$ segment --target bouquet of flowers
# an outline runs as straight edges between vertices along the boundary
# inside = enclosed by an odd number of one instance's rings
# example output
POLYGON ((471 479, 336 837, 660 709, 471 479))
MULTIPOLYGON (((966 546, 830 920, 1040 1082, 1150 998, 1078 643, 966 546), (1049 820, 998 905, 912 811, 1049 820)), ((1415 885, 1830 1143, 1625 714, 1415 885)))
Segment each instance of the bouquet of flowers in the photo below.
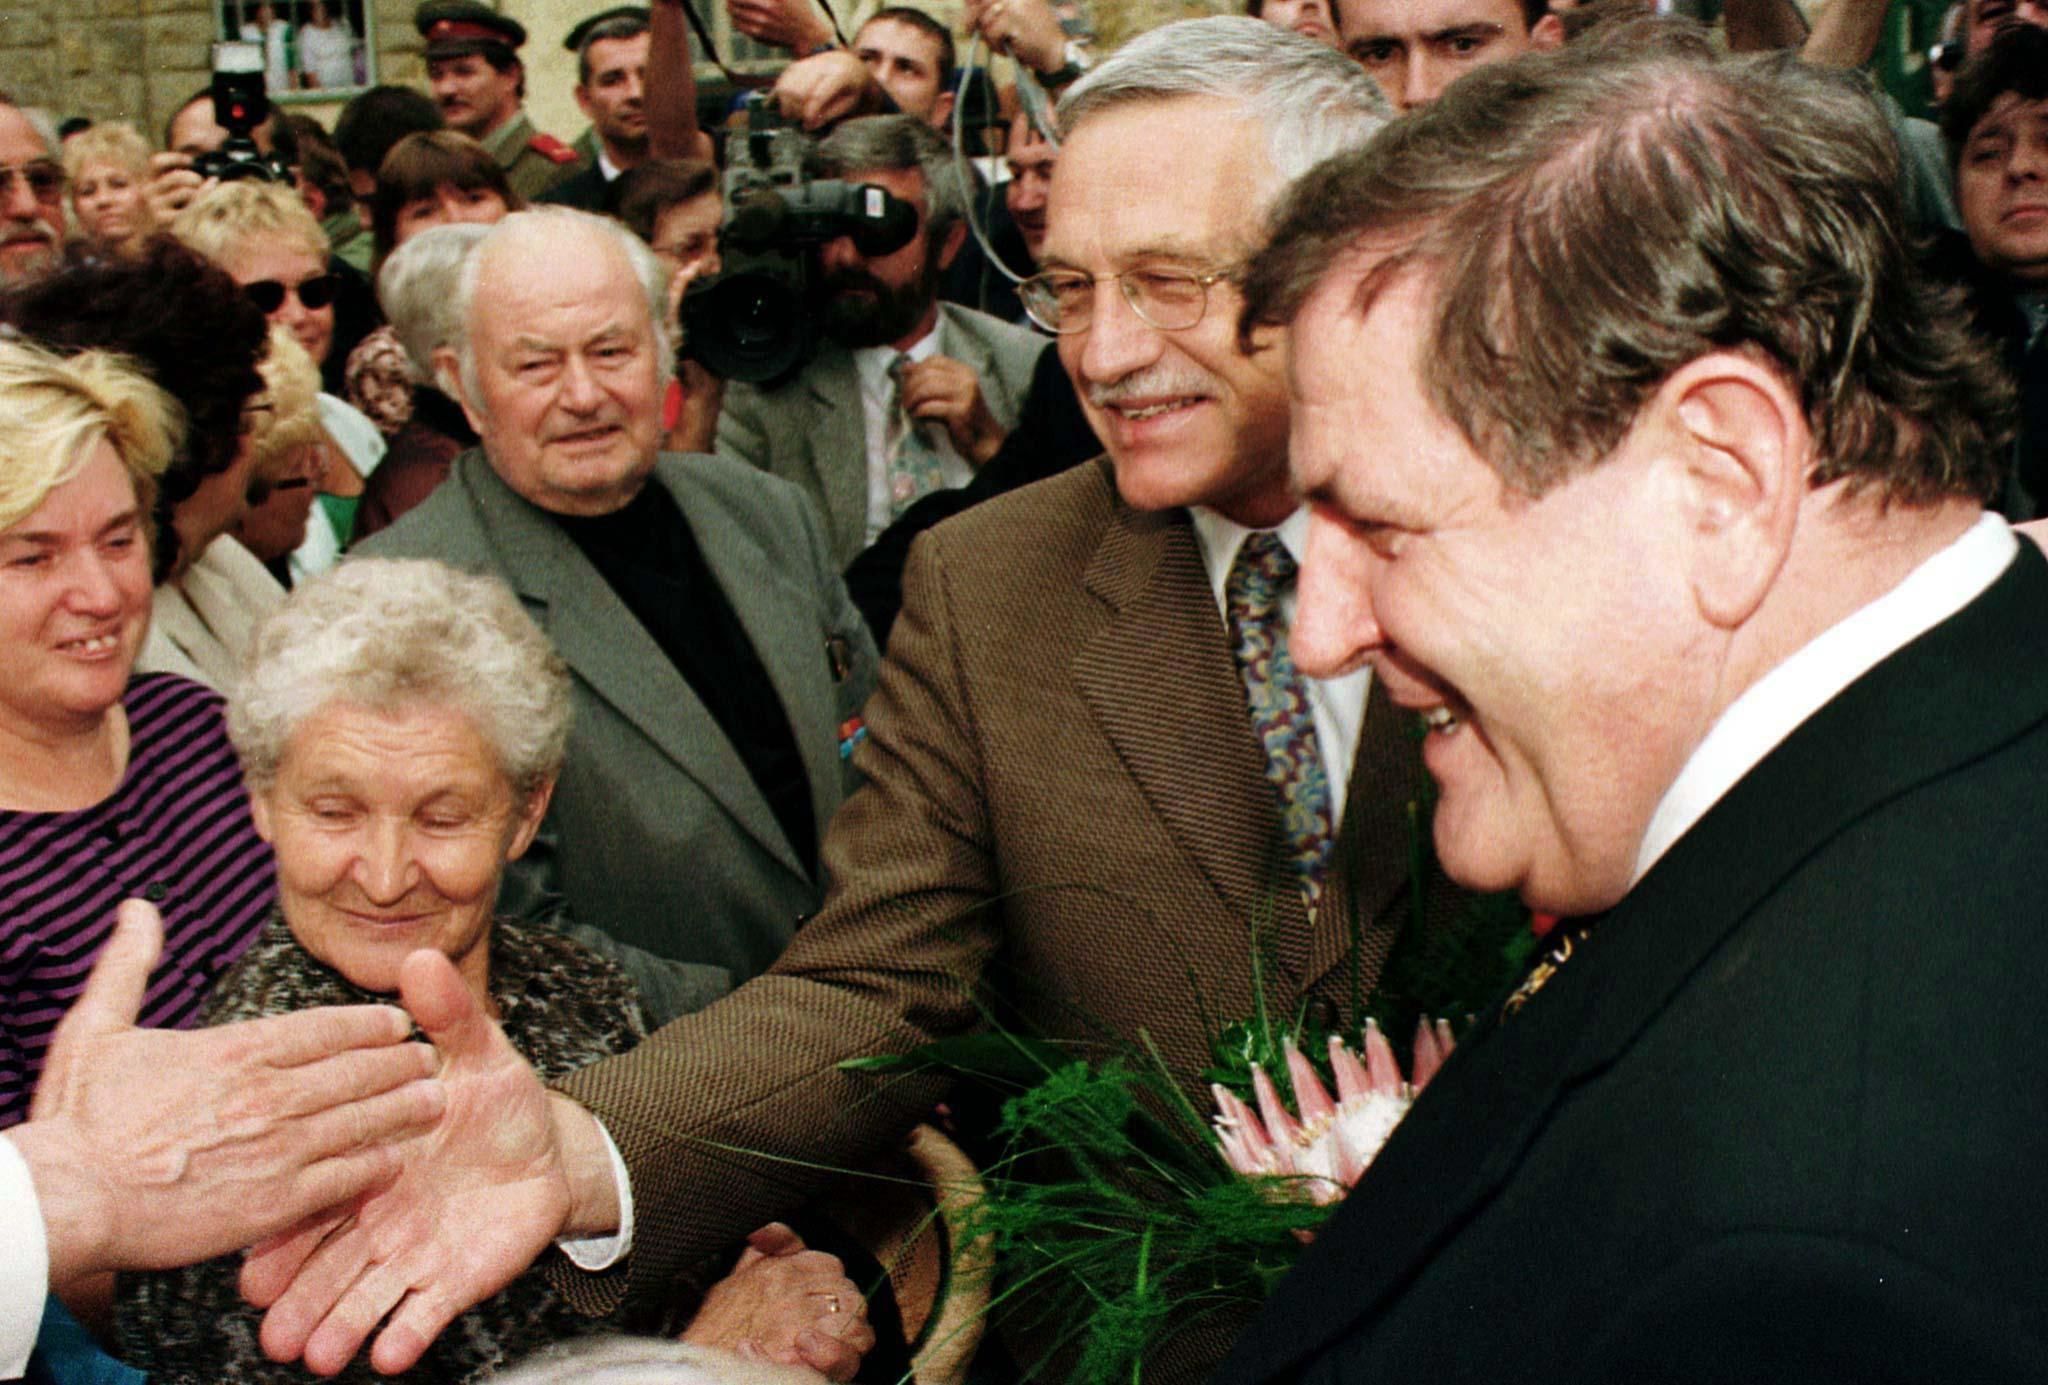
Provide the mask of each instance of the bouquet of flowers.
POLYGON ((1424 929, 1420 905, 1382 968, 1369 1005, 1361 998, 1336 1027, 1317 1024, 1306 1009, 1281 1016, 1265 1001, 1265 960, 1255 938, 1251 957, 1257 1012, 1214 1031, 1207 1079, 1215 1107, 1200 1110, 1142 1032, 1122 1052, 1089 1057, 1002 1027, 851 1065, 872 1071, 941 1067, 1002 1096, 994 1134, 999 1155, 982 1168, 985 1191, 966 1232, 992 1245, 999 1281, 990 1310, 1078 1355, 1068 1367, 1079 1381, 1140 1380, 1144 1363, 1167 1338, 1209 1318, 1259 1305, 1358 1177, 1454 1045, 1454 1024, 1497 1000, 1522 972, 1536 941, 1528 912, 1509 896, 1474 899, 1457 928, 1424 929))

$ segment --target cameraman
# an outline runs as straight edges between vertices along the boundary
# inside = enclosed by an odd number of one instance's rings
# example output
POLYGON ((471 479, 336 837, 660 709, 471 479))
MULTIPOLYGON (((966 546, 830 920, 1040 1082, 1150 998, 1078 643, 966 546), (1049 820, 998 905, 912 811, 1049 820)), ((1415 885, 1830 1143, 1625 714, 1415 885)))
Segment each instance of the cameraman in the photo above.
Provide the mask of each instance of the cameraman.
POLYGON ((849 235, 826 241, 818 251, 824 348, 792 377, 770 388, 735 382, 727 386, 715 450, 791 480, 808 491, 824 515, 835 558, 843 567, 918 498, 937 489, 962 486, 997 450, 1016 422, 1045 338, 994 317, 938 300, 940 275, 959 253, 968 232, 964 220, 968 191, 944 141, 922 120, 899 114, 847 121, 819 144, 816 173, 882 189, 916 209, 919 230, 909 243, 885 255, 864 254, 849 235))

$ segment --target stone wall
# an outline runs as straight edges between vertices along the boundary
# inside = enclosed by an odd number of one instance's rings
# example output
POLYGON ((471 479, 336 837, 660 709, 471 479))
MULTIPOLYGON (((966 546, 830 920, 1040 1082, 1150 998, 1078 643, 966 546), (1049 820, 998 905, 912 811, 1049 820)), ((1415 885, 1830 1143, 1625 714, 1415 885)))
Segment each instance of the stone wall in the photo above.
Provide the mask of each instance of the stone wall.
MULTIPOLYGON (((74 115, 133 121, 156 143, 172 110, 207 82, 218 7, 214 0, 0 0, 0 89, 22 104, 42 107, 58 118, 74 115)), ((540 129, 571 139, 587 124, 574 104, 575 60, 560 44, 577 19, 604 6, 609 0, 495 0, 496 7, 520 20, 531 36, 523 53, 528 75, 528 108, 540 129)), ((365 0, 378 82, 425 86, 424 61, 411 18, 418 0, 365 0)), ((337 102, 292 98, 291 106, 332 124, 337 102)), ((710 3, 714 29, 730 50, 722 3, 710 3)), ((853 0, 835 0, 838 8, 846 9, 853 0)))
MULTIPOLYGON (((207 83, 218 7, 213 0, 0 0, 0 89, 22 104, 42 107, 55 115, 132 120, 155 142, 169 116, 184 99, 207 83)), ((365 0, 378 81, 425 85, 420 43, 411 21, 416 0, 365 0)), ((576 14, 588 8, 577 0, 562 0, 561 4, 501 3, 499 7, 535 26, 536 43, 555 25, 552 10, 576 14), (536 25, 528 11, 547 12, 536 25)), ((337 102, 295 100, 292 105, 331 122, 337 102)), ((563 23, 550 40, 567 65, 567 82, 573 84, 573 60, 558 50, 563 23)))

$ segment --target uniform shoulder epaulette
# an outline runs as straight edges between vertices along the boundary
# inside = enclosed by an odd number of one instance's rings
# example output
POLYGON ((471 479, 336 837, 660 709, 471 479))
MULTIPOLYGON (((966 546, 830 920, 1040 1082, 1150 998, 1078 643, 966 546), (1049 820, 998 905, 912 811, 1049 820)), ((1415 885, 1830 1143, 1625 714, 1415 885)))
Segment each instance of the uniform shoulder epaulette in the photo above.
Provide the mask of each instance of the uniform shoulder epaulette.
POLYGON ((561 165, 574 164, 581 158, 572 146, 551 135, 544 133, 536 133, 526 142, 528 147, 554 163, 561 165))

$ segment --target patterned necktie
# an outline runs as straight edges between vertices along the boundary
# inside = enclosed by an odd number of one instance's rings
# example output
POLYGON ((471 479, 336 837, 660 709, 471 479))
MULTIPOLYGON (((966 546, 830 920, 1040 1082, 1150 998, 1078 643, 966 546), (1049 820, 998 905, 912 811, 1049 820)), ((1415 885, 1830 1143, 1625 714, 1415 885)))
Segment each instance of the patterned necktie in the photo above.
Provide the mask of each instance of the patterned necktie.
POLYGON ((1298 674, 1291 657, 1286 626, 1280 612, 1281 595, 1295 582, 1296 562, 1273 532, 1252 532, 1242 544, 1225 584, 1228 631, 1246 692, 1251 723, 1266 753, 1266 774, 1278 797, 1290 862, 1299 877, 1306 907, 1313 918, 1333 837, 1329 784, 1318 746, 1306 681, 1298 674))
POLYGON ((903 409, 901 382, 903 371, 912 363, 907 355, 899 353, 888 367, 892 385, 888 408, 887 450, 891 519, 900 518, 907 508, 925 495, 946 487, 942 458, 903 409))

